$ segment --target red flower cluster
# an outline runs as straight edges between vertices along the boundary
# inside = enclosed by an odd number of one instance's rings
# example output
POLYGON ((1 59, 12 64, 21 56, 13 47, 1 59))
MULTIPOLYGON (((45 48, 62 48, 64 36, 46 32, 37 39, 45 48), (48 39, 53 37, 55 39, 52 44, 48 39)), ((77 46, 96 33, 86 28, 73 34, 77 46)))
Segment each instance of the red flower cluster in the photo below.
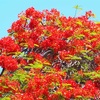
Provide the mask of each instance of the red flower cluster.
POLYGON ((2 56, 4 55, 0 56, 0 66, 10 71, 14 71, 18 69, 18 63, 16 59, 12 58, 12 56, 2 56))
POLYGON ((6 53, 4 52, 8 53, 12 52, 16 52, 20 51, 20 46, 16 43, 15 42, 11 37, 5 37, 1 39, 0 40, 0 53, 6 53))

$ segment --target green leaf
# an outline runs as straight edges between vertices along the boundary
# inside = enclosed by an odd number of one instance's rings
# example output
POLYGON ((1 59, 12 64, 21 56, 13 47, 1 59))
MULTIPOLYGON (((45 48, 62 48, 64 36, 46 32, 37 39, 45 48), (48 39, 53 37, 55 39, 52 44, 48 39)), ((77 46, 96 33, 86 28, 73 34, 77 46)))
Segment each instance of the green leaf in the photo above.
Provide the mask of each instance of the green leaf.
POLYGON ((82 22, 81 21, 78 21, 75 23, 79 25, 82 26, 82 22))
POLYGON ((11 100, 10 97, 3 97, 5 98, 0 98, 0 100, 11 100))
POLYGON ((87 63, 83 63, 82 66, 84 71, 88 71, 88 64, 87 63))
POLYGON ((92 61, 93 59, 94 58, 86 55, 84 55, 84 59, 85 58, 88 60, 92 61))
POLYGON ((58 91, 53 94, 55 94, 59 96, 59 100, 64 100, 66 99, 62 96, 62 92, 58 91))
POLYGON ((78 83, 82 82, 86 82, 85 81, 84 77, 77 72, 75 72, 73 76, 74 80, 78 82, 78 83))
POLYGON ((81 50, 80 53, 85 54, 89 52, 89 50, 81 50))
POLYGON ((97 34, 96 32, 91 32, 90 34, 93 36, 97 34))
POLYGON ((81 34, 76 34, 74 37, 77 39, 81 39, 85 37, 85 35, 81 34))
POLYGON ((36 60, 38 61, 34 62, 34 64, 28 64, 30 65, 23 67, 25 68, 29 68, 27 69, 34 68, 39 68, 39 69, 43 68, 43 65, 40 61, 36 60))
POLYGON ((75 9, 82 10, 82 8, 78 5, 74 6, 75 9))
POLYGON ((100 78, 100 72, 98 72, 92 71, 94 72, 90 72, 84 73, 85 76, 90 78, 91 79, 100 78))
POLYGON ((56 19, 56 21, 57 25, 61 25, 62 24, 60 20, 58 19, 56 19))
POLYGON ((15 80, 17 80, 23 84, 29 76, 28 77, 27 72, 19 70, 18 69, 15 73, 14 71, 13 77, 10 79, 15 80))
POLYGON ((74 60, 81 60, 83 58, 76 56, 72 56, 71 59, 74 60))
POLYGON ((63 83, 62 86, 65 87, 71 87, 71 84, 63 83))
POLYGON ((42 70, 43 70, 43 72, 49 73, 54 72, 54 69, 53 68, 49 66, 45 66, 42 70))
POLYGON ((37 61, 35 62, 33 63, 35 64, 31 64, 32 68, 42 68, 43 66, 43 64, 38 61, 37 61))

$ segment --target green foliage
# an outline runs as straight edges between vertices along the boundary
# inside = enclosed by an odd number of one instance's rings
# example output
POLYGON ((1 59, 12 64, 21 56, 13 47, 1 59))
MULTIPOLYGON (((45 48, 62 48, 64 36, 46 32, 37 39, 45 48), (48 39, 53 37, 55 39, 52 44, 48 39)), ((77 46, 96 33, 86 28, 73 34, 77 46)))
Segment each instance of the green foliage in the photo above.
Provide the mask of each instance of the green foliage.
POLYGON ((29 78, 29 76, 26 71, 21 70, 19 69, 20 70, 16 70, 11 78, 13 80, 17 80, 22 84, 26 82, 27 78, 29 78))
POLYGON ((39 69, 43 68, 43 64, 38 60, 36 61, 32 64, 28 64, 30 65, 23 67, 27 69, 34 68, 39 69))
POLYGON ((0 100, 11 100, 11 98, 9 97, 2 97, 4 98, 0 98, 0 100))
POLYGON ((84 73, 84 76, 89 78, 93 80, 93 79, 97 79, 100 78, 100 71, 96 72, 94 71, 92 72, 88 72, 84 73))

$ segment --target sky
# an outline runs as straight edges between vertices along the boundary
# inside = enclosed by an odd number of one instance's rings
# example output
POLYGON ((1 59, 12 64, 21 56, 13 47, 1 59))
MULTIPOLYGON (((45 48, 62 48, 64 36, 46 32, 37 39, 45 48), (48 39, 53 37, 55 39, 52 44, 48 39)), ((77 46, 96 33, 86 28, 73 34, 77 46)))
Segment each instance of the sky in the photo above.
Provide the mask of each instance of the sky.
POLYGON ((100 5, 99 0, 0 0, 0 38, 4 37, 8 35, 7 30, 8 29, 9 29, 12 23, 18 19, 18 17, 17 17, 20 12, 24 11, 28 8, 30 7, 34 7, 37 10, 41 11, 45 9, 51 10, 49 9, 55 8, 61 12, 61 14, 66 16, 66 17, 70 16, 74 16, 75 14, 75 9, 73 8, 75 5, 79 5, 83 10, 79 12, 79 15, 85 14, 86 11, 90 11, 91 10, 96 14, 96 18, 93 20, 98 21, 100 21, 100 5))

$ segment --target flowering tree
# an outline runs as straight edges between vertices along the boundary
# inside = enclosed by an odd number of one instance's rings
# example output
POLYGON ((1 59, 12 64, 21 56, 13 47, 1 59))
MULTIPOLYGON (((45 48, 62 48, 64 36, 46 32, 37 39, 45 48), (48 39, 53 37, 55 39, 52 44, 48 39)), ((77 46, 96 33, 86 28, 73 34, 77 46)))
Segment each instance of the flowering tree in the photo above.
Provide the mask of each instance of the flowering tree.
POLYGON ((66 18, 65 16, 61 16, 59 11, 55 9, 51 9, 50 11, 46 10, 41 12, 36 10, 32 7, 26 10, 18 15, 19 19, 13 23, 10 29, 8 29, 9 36, 0 39, 0 66, 4 69, 0 77, 0 100, 71 100, 93 100, 100 100, 100 24, 92 21, 88 18, 95 16, 91 11, 86 12, 85 16, 75 17, 70 17, 66 18))

